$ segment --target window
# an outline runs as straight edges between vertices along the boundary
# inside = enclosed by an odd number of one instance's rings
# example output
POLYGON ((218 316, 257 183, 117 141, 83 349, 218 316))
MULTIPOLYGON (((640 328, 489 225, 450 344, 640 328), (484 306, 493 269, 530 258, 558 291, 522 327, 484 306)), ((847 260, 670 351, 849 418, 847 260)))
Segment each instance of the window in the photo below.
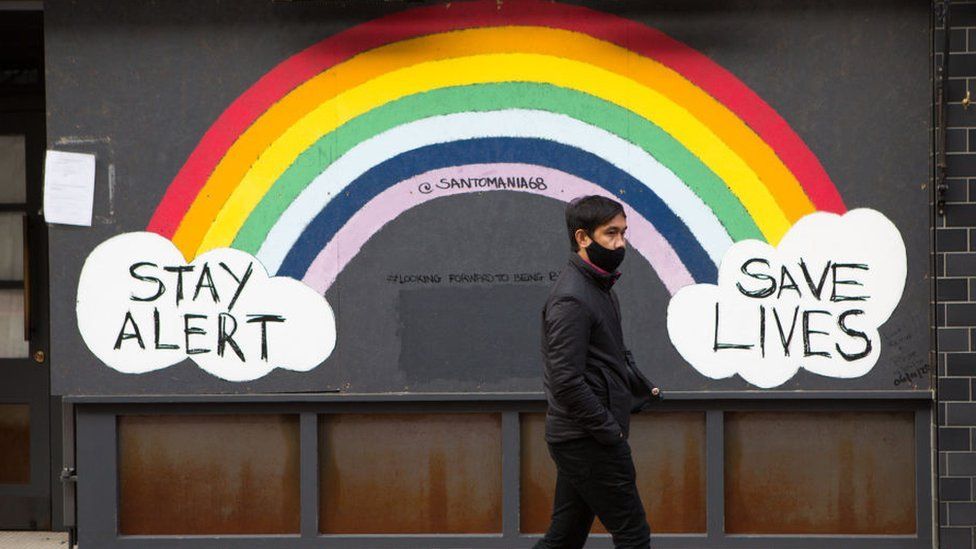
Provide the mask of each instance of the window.
POLYGON ((730 412, 725 414, 725 532, 742 534, 915 534, 916 525, 914 413, 909 412, 730 412))
POLYGON ((123 416, 119 418, 119 532, 125 534, 279 534, 299 532, 299 424, 297 415, 270 415, 179 415, 123 416))
MULTIPOLYGON (((705 414, 701 412, 662 412, 632 416, 630 442, 637 475, 638 486, 652 532, 660 533, 704 533, 706 529, 705 435, 705 414)), ((521 414, 521 476, 520 513, 521 531, 527 533, 543 533, 549 525, 555 486, 556 472, 544 439, 544 414, 521 414)), ((592 532, 606 533, 605 529, 596 519, 592 532)))
POLYGON ((320 416, 320 532, 334 534, 453 533, 499 533, 502 527, 501 416, 497 414, 470 413, 438 414, 341 414, 320 416))

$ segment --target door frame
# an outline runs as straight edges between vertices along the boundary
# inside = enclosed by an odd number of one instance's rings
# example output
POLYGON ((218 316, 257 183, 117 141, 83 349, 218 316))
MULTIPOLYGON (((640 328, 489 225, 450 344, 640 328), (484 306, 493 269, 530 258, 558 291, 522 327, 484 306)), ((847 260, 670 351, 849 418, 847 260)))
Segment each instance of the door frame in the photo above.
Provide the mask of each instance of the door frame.
POLYGON ((43 194, 43 165, 46 146, 46 115, 44 111, 30 110, 7 111, 0 105, 0 135, 25 135, 26 201, 23 205, 0 205, 0 211, 7 212, 23 211, 26 216, 25 290, 27 297, 29 344, 28 358, 19 359, 0 359, 4 364, 4 382, 0 387, 0 403, 24 403, 30 406, 30 454, 31 468, 30 483, 22 485, 0 484, 0 529, 50 529, 52 525, 52 479, 57 469, 52 458, 52 445, 60 448, 60 437, 52 437, 51 424, 52 412, 60 414, 60 403, 50 398, 49 313, 47 250, 48 246, 47 228, 42 216, 43 194))

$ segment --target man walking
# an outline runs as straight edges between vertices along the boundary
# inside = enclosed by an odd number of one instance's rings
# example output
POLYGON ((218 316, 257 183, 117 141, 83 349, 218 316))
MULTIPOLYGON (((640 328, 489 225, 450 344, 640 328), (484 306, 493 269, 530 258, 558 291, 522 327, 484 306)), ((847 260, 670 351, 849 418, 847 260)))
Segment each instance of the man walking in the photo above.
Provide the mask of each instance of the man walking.
POLYGON ((620 275, 616 270, 624 258, 626 219, 621 203, 596 195, 576 199, 566 208, 566 221, 573 253, 550 292, 543 311, 544 386, 547 398, 546 439, 558 472, 551 524, 544 538, 534 546, 539 549, 572 549, 584 547, 595 514, 611 533, 616 548, 648 548, 650 531, 636 485, 634 465, 627 440, 630 416, 659 396, 659 390, 638 370, 622 339, 619 303, 612 287, 620 275))

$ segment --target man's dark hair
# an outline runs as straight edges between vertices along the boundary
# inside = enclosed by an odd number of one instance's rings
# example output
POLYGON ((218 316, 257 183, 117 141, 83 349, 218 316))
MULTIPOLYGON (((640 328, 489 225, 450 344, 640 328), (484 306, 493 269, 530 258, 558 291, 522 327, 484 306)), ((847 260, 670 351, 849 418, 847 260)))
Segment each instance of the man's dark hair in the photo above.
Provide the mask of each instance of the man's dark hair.
POLYGON ((566 207, 566 223, 571 244, 571 248, 574 252, 578 251, 579 247, 576 241, 575 234, 578 229, 583 229, 587 234, 592 236, 593 232, 596 228, 609 222, 619 214, 624 213, 622 204, 614 200, 598 195, 589 195, 574 199, 566 207))

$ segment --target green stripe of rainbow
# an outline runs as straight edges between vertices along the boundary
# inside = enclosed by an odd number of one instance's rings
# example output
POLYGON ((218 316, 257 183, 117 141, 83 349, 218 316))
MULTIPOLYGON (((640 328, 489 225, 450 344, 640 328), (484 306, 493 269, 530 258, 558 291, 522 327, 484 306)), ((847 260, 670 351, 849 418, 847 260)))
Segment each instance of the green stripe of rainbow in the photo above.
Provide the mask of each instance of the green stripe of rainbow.
POLYGON ((474 86, 444 88, 403 98, 386 104, 350 121, 333 132, 323 136, 311 147, 303 152, 264 196, 235 237, 231 246, 256 255, 272 226, 281 216, 289 204, 327 167, 357 144, 394 127, 428 117, 459 112, 483 112, 513 108, 542 110, 563 114, 611 132, 633 143, 654 156, 682 180, 688 182, 696 194, 711 206, 733 240, 753 238, 762 239, 762 235, 741 204, 716 175, 659 127, 619 106, 579 92, 546 84, 516 83, 500 83, 474 86))

